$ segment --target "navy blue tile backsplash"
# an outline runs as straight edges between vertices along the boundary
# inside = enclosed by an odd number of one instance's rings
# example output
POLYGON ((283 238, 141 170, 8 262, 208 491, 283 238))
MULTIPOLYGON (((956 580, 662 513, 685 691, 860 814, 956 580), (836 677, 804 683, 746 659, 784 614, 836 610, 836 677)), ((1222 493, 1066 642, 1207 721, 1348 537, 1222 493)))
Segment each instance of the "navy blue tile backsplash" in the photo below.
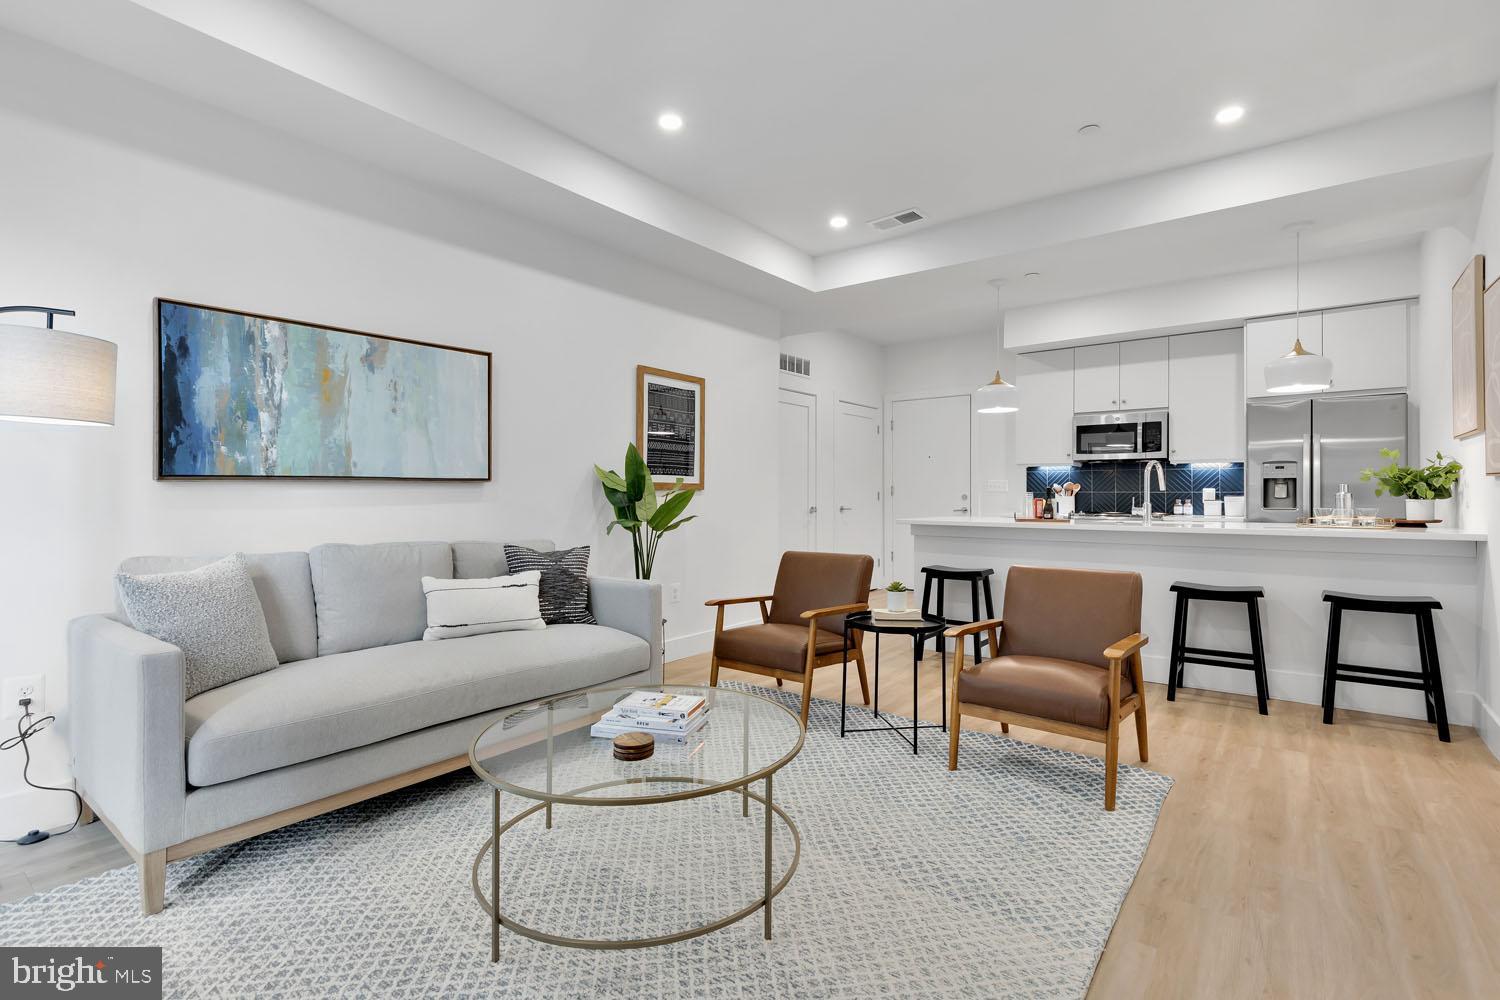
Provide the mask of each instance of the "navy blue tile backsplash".
MULTIPOLYGON (((1144 462, 1096 462, 1077 465, 1027 467, 1027 492, 1040 496, 1049 493, 1053 484, 1071 481, 1079 483, 1082 488, 1077 499, 1078 511, 1086 513, 1128 512, 1132 504, 1140 502, 1144 462)), ((1220 499, 1227 495, 1242 495, 1244 491, 1244 468, 1242 463, 1221 464, 1185 464, 1164 466, 1167 492, 1160 492, 1153 478, 1152 489, 1153 509, 1160 512, 1168 511, 1179 498, 1191 500, 1196 514, 1202 514, 1202 489, 1212 486, 1220 499)))

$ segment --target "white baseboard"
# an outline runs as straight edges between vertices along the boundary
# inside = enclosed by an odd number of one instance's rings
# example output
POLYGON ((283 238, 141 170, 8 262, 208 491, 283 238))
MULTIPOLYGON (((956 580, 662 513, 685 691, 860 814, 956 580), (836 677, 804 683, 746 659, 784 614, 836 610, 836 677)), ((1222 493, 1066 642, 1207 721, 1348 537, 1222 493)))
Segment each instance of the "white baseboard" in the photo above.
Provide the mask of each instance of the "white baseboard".
POLYGON ((1474 724, 1482 740, 1493 756, 1500 760, 1500 715, 1487 703, 1476 695, 1473 699, 1475 720, 1474 724))
POLYGON ((15 839, 34 829, 55 830, 66 826, 74 820, 77 810, 76 800, 72 796, 62 792, 29 788, 29 787, 0 797, 0 817, 5 817, 0 826, 0 838, 15 839))
MULTIPOLYGON (((668 662, 694 655, 710 653, 713 645, 714 629, 708 629, 681 635, 668 637, 666 641, 666 661, 668 662)), ((726 630, 760 623, 760 618, 756 617, 736 622, 726 622, 726 630)))

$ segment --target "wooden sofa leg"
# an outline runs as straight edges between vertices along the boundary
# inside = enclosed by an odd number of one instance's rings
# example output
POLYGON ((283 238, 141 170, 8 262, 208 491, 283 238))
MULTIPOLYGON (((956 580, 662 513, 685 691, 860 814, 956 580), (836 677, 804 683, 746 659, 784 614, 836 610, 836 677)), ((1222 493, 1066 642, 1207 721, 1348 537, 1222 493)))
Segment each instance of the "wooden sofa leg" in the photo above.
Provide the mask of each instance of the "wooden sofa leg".
POLYGON ((164 908, 165 886, 166 852, 165 849, 142 855, 138 861, 143 915, 149 916, 160 912, 164 908))
POLYGON ((92 809, 86 800, 80 795, 80 811, 78 824, 82 826, 91 824, 97 821, 97 816, 92 809))
POLYGON ((1116 803, 1116 784, 1118 760, 1119 724, 1116 720, 1111 723, 1107 733, 1106 744, 1105 773, 1105 811, 1114 811, 1116 803))

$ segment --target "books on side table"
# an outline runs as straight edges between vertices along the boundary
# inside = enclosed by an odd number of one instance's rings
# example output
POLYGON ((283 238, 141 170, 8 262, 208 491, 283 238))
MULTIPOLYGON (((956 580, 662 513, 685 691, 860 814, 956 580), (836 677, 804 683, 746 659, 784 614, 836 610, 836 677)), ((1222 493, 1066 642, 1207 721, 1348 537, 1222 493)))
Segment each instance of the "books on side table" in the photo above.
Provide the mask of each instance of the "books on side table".
POLYGON ((625 732, 642 732, 650 734, 659 743, 684 743, 705 724, 709 711, 706 701, 702 696, 666 694, 661 692, 635 691, 620 701, 591 727, 590 736, 611 739, 625 732))

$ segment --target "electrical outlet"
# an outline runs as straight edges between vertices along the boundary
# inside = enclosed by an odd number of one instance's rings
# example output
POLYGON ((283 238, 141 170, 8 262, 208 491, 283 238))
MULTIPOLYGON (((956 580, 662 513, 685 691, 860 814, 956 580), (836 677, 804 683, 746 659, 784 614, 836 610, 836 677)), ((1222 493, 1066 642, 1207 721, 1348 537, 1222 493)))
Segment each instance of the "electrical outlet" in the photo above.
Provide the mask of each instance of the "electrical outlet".
POLYGON ((0 718, 7 720, 14 720, 21 717, 22 711, 18 703, 21 698, 31 698, 30 711, 35 715, 43 714, 45 703, 45 675, 21 675, 19 676, 5 677, 0 685, 0 718))
POLYGON ((680 603, 681 597, 681 583, 671 583, 668 587, 668 597, 669 603, 675 605, 680 603))

